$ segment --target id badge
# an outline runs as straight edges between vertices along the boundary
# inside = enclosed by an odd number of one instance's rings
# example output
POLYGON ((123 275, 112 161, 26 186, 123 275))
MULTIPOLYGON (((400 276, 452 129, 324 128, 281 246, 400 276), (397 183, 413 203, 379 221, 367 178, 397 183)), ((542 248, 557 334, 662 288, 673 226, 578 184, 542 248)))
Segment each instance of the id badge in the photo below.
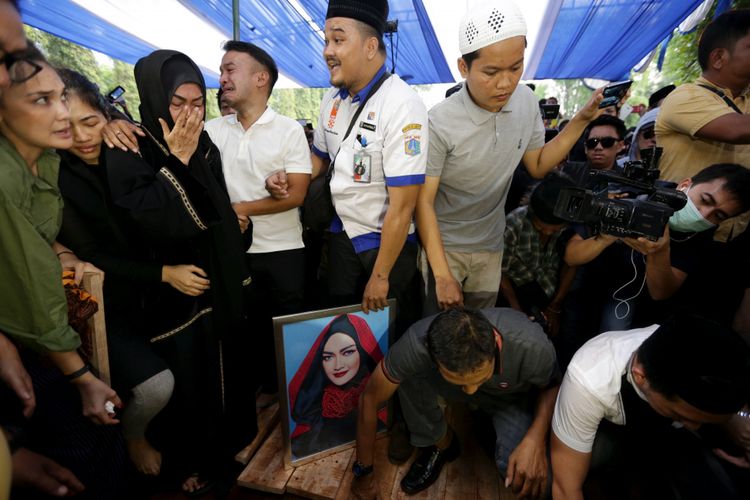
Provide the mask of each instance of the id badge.
POLYGON ((353 182, 364 183, 371 183, 371 169, 372 159, 370 154, 364 151, 359 151, 354 153, 353 178, 353 182))

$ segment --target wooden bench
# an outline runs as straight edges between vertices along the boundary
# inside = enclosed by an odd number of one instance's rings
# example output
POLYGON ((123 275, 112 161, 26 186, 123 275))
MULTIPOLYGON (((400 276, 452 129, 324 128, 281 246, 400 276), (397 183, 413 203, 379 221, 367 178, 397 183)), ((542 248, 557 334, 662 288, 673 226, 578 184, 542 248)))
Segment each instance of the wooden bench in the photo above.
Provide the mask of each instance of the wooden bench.
MULTIPOLYGON (((509 490, 501 486, 495 463, 479 446, 470 429, 470 419, 464 408, 451 408, 448 417, 461 442, 462 452, 459 458, 445 466, 438 481, 429 488, 416 495, 408 496, 400 489, 400 481, 409 469, 410 461, 402 465, 393 465, 387 459, 388 437, 384 436, 376 441, 375 454, 375 476, 383 499, 489 499, 510 500, 516 498, 509 490)), ((283 461, 284 446, 280 424, 274 424, 273 429, 267 433, 267 437, 238 478, 238 484, 243 487, 281 495, 286 493, 308 498, 342 500, 351 499, 350 490, 352 476, 350 470, 355 457, 354 448, 348 449, 296 468, 285 468, 283 461)), ((259 428, 261 419, 259 414, 259 428)))

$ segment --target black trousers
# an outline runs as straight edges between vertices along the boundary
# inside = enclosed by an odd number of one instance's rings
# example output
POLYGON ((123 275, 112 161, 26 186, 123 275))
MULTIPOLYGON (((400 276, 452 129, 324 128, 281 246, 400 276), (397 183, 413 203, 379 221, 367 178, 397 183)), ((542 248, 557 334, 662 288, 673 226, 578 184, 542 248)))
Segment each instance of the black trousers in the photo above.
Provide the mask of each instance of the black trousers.
MULTIPOLYGON (((83 500, 115 500, 132 498, 126 475, 128 462, 120 425, 96 425, 83 416, 80 395, 76 387, 65 379, 59 370, 33 353, 26 351, 22 355, 24 365, 32 379, 37 404, 31 419, 24 419, 18 398, 4 383, 0 383, 0 424, 8 427, 22 436, 20 445, 45 456, 71 470, 87 489, 77 497, 83 500)), ((23 499, 50 498, 30 491, 12 491, 11 498, 23 499)))
POLYGON ((278 389, 278 385, 273 324, 272 317, 302 312, 303 308, 305 285, 305 249, 295 249, 283 251, 263 253, 247 254, 247 259, 253 281, 251 291, 250 319, 253 324, 258 325, 259 339, 257 354, 258 379, 264 393, 275 393, 278 389))
MULTIPOLYGON (((331 234, 329 250, 328 283, 332 307, 356 304, 361 303, 364 290, 372 272, 380 248, 378 248, 356 253, 351 241, 345 232, 331 234)), ((389 278, 389 298, 395 298, 397 302, 394 341, 398 339, 413 323, 420 319, 420 311, 419 288, 417 268, 417 245, 406 241, 391 271, 389 278)))

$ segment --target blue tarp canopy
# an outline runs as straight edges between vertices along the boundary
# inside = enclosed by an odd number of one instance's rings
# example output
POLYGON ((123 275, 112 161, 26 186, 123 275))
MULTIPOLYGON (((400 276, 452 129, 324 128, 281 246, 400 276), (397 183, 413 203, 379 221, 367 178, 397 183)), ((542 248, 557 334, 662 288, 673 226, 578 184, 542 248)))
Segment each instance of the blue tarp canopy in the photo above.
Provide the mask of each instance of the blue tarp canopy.
MULTIPOLYGON (((524 79, 579 78, 621 79, 675 29, 703 0, 517 0, 529 23, 529 46, 524 79)), ((20 0, 21 15, 27 24, 132 64, 156 48, 169 48, 184 51, 203 68, 208 86, 217 86, 222 42, 232 38, 232 0, 20 0)), ((273 55, 288 83, 308 87, 328 87, 328 72, 322 56, 323 36, 327 0, 239 0, 240 38, 259 45, 273 55)), ((459 55, 457 40, 458 25, 468 2, 450 0, 390 0, 390 19, 398 19, 398 32, 392 39, 386 37, 389 70, 392 64, 391 54, 395 53, 396 72, 410 84, 451 82, 460 78, 453 63, 459 55)))

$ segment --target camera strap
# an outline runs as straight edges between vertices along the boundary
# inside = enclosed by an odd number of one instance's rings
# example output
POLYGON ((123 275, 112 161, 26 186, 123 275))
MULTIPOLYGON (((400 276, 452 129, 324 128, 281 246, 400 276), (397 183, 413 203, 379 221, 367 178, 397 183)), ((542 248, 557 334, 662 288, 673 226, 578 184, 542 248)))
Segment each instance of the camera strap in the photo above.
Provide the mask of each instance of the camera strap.
POLYGON ((744 114, 733 101, 720 89, 703 84, 697 84, 697 85, 710 91, 714 93, 723 99, 726 104, 730 107, 736 112, 740 114, 744 114))

